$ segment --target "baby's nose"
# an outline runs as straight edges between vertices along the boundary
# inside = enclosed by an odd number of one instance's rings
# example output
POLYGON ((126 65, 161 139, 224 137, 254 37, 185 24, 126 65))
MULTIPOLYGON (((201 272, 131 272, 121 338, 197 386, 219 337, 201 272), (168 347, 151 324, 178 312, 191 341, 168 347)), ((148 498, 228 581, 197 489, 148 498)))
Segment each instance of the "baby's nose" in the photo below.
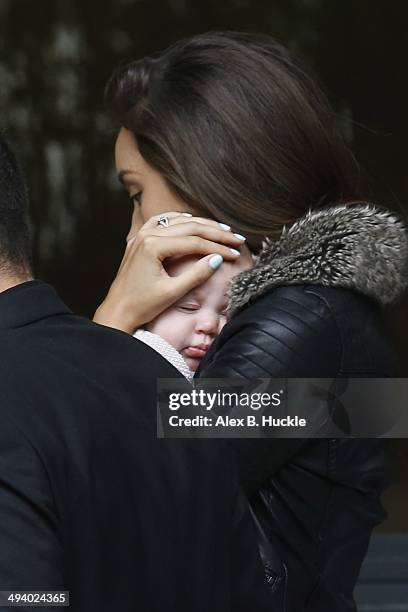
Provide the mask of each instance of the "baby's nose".
POLYGON ((215 335, 219 333, 220 321, 220 316, 216 313, 205 313, 198 319, 196 327, 196 331, 210 335, 215 335))

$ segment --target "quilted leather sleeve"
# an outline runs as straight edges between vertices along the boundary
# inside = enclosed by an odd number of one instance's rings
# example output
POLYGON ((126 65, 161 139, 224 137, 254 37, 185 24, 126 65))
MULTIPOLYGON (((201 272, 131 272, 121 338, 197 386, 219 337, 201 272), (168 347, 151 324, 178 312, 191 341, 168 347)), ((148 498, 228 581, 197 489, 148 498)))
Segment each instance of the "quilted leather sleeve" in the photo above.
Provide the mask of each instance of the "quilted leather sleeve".
POLYGON ((341 356, 341 342, 335 319, 323 295, 305 286, 279 288, 272 290, 235 317, 227 324, 202 363, 199 372, 199 377, 241 377, 247 379, 259 377, 325 377, 335 376, 340 368, 341 356))
MULTIPOLYGON (((236 316, 227 324, 202 363, 196 375, 202 378, 242 378, 248 380, 256 378, 317 377, 334 377, 338 373, 341 362, 341 343, 337 325, 323 294, 310 290, 308 286, 278 288, 271 291, 236 316)), ((315 442, 302 439, 231 439, 230 442, 236 452, 243 486, 249 495, 305 445, 315 442)))

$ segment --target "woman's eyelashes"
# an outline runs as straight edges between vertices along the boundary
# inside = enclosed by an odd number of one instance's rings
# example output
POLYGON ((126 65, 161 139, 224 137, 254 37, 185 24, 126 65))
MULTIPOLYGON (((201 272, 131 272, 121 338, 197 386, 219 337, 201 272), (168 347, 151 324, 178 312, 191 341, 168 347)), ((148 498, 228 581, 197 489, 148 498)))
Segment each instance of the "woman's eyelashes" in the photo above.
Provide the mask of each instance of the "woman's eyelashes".
POLYGON ((130 195, 130 199, 134 205, 136 203, 140 204, 141 203, 141 199, 142 191, 140 191, 132 195, 130 195))

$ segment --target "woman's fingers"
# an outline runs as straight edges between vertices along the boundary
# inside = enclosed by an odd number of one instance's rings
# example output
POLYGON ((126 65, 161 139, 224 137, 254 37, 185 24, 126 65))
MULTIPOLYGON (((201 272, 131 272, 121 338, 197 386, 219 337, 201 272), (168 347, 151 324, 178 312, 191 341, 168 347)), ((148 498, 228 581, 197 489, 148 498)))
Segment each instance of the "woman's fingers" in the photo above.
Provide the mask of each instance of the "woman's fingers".
POLYGON ((163 225, 159 225, 159 219, 166 217, 169 224, 174 223, 176 219, 188 220, 193 216, 189 213, 183 213, 179 211, 170 211, 159 215, 155 215, 149 218, 139 230, 129 235, 128 236, 126 241, 128 245, 132 244, 139 235, 145 235, 150 233, 156 230, 164 229, 163 225))
POLYGON ((189 213, 183 213, 179 211, 169 211, 171 212, 166 212, 159 215, 155 215, 149 218, 142 227, 141 229, 150 229, 155 227, 159 227, 158 222, 160 218, 166 217, 169 219, 169 223, 180 222, 184 220, 188 221, 193 215, 189 213))
MULTIPOLYGON (((224 231, 228 231, 232 229, 228 224, 222 223, 215 220, 203 217, 195 216, 191 215, 187 213, 181 213, 181 214, 169 217, 169 225, 171 226, 193 222, 199 223, 221 229, 224 231)), ((161 228, 163 226, 157 226, 161 228)), ((158 216, 157 220, 160 218, 158 216)))
POLYGON ((235 261, 240 255, 239 250, 233 247, 229 247, 196 235, 194 236, 183 236, 179 237, 167 236, 160 237, 151 235, 145 238, 143 242, 144 250, 161 261, 171 257, 180 257, 190 255, 221 255, 226 261, 235 261))
POLYGON ((157 230, 153 229, 144 233, 151 235, 156 235, 160 237, 171 237, 194 236, 199 236, 208 240, 209 240, 237 248, 245 242, 244 237, 225 230, 219 227, 219 224, 210 224, 198 222, 194 218, 182 223, 177 223, 166 228, 162 227, 157 228, 157 230))
POLYGON ((95 316, 97 322, 133 333, 134 329, 152 319, 190 290, 206 281, 224 261, 234 261, 240 258, 239 248, 245 243, 245 238, 232 233, 229 227, 215 221, 178 212, 172 211, 151 218, 128 242, 119 270, 106 298, 99 308, 95 316), (180 276, 170 277, 163 266, 164 259, 196 255, 202 258, 195 262, 180 276), (159 217, 168 217, 168 226, 158 225, 159 217))
POLYGON ((195 216, 189 213, 186 213, 170 211, 152 217, 143 225, 142 230, 157 228, 161 231, 168 229, 162 225, 157 224, 160 218, 167 217, 169 221, 169 227, 172 227, 192 222, 209 226, 226 231, 231 230, 231 227, 227 224, 219 222, 215 220, 203 217, 195 216))
POLYGON ((225 231, 231 230, 231 228, 228 224, 222 223, 212 219, 197 216, 193 216, 189 218, 184 216, 180 218, 175 217, 171 222, 171 224, 183 223, 191 221, 207 225, 210 225, 214 227, 220 228, 225 231))
MULTIPOLYGON (((208 280, 220 266, 223 260, 222 256, 216 254, 212 254, 202 258, 190 266, 180 275, 173 277, 169 277, 168 282, 169 288, 168 295, 171 295, 171 303, 174 303, 191 290, 208 280)), ((167 306, 171 306, 170 302, 167 306)))

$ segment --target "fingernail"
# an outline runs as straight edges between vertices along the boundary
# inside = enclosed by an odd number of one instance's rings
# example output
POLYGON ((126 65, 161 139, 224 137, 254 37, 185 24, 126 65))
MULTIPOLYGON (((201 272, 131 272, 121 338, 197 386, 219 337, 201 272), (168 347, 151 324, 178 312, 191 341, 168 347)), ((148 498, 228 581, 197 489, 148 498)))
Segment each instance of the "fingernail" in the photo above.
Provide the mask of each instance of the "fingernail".
POLYGON ((240 254, 240 253, 237 249, 231 248, 230 247, 230 252, 231 250, 232 254, 239 256, 240 254))
POLYGON ((246 238, 243 236, 239 234, 235 233, 233 235, 240 240, 245 241, 246 241, 246 238))
POLYGON ((212 257, 211 258, 209 261, 209 265, 212 269, 216 270, 215 269, 219 268, 223 261, 223 257, 221 255, 217 254, 212 257))
POLYGON ((182 213, 182 216, 190 217, 194 216, 190 213, 182 213))
POLYGON ((223 223, 219 223, 220 228, 226 231, 230 230, 232 228, 228 225, 223 223))

